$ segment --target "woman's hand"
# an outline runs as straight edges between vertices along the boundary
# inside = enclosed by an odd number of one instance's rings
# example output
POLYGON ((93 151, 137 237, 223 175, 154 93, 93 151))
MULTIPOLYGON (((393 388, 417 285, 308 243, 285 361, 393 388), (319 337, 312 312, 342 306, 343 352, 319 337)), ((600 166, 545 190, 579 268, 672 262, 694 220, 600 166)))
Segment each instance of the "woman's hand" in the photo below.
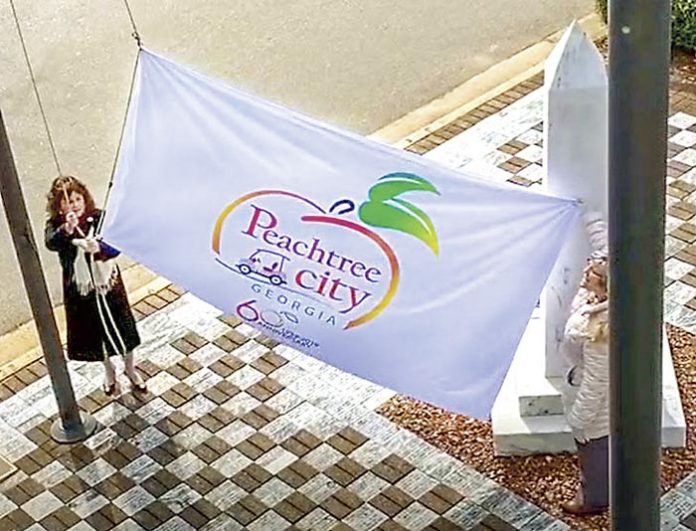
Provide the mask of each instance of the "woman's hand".
POLYGON ((79 219, 76 213, 70 210, 65 217, 65 221, 64 226, 66 234, 72 235, 78 227, 79 223, 79 219))
POLYGON ((85 252, 89 253, 90 254, 96 254, 100 251, 100 247, 98 242, 93 238, 87 238, 85 241, 85 252))

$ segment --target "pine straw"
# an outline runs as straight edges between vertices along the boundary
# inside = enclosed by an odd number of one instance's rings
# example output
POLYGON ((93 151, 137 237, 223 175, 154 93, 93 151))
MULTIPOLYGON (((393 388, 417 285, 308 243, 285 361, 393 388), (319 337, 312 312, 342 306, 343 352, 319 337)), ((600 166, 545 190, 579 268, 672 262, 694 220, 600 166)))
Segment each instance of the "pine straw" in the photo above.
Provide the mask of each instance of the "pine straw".
MULTIPOLYGON (((569 517, 560 510, 560 503, 573 497, 578 487, 576 456, 570 454, 517 457, 495 457, 490 423, 475 420, 443 410, 432 405, 401 396, 396 396, 380 408, 380 413, 397 424, 415 433, 430 443, 474 468, 483 474, 540 507, 554 516, 562 519, 574 529, 592 531, 609 529, 608 516, 581 517, 569 517)), ((696 468, 696 442, 689 436, 696 422, 696 359, 695 336, 668 324, 667 328, 677 378, 687 422, 687 448, 663 450, 662 473, 662 489, 665 493, 696 468)))

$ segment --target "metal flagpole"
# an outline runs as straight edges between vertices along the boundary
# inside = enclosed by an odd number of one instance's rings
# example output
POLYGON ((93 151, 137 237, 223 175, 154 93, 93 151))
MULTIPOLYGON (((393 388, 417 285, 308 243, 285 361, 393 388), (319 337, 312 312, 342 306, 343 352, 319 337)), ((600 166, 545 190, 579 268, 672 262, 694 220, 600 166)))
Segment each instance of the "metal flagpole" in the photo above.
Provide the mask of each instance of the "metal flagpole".
POLYGON ((666 150, 670 45, 670 0, 609 0, 609 173, 610 307, 611 509, 612 529, 623 531, 659 530, 659 517, 661 425, 663 268, 666 150))
POLYGON ((0 192, 33 315, 38 331, 47 367, 59 409, 59 417, 51 427, 51 436, 59 443, 71 443, 86 439, 93 433, 96 427, 95 419, 87 413, 79 411, 64 357, 50 299, 28 215, 2 116, 0 110, 0 192))

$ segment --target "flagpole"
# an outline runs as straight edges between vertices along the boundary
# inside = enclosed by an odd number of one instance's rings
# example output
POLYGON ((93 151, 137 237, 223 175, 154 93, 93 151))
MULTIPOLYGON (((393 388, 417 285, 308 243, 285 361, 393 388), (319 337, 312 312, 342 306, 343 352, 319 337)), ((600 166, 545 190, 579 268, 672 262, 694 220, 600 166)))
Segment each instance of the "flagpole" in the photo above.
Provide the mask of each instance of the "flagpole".
POLYGON ((30 304, 59 411, 59 417, 51 426, 51 437, 59 443, 71 443, 87 439, 96 429, 96 420, 86 412, 79 411, 64 356, 46 283, 18 177, 9 141, 0 109, 0 193, 30 304))
POLYGON ((610 303, 611 513, 612 529, 623 531, 658 530, 660 525, 659 510, 660 488, 661 430, 663 272, 666 151, 670 42, 670 0, 609 0, 609 169, 610 303))

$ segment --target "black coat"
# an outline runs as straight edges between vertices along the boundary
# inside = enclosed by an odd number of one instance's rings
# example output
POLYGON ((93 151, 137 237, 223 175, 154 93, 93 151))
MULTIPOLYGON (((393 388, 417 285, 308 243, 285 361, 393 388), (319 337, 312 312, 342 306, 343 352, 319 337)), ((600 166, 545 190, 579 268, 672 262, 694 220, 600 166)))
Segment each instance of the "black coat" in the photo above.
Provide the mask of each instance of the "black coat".
MULTIPOLYGON (((77 249, 71 242, 73 238, 79 238, 77 231, 72 235, 67 234, 62 228, 63 219, 46 221, 45 240, 47 248, 58 253, 62 269, 63 292, 67 326, 67 354, 69 359, 79 361, 103 361, 106 353, 111 356, 131 351, 141 343, 120 272, 117 265, 115 282, 109 292, 102 296, 96 294, 94 290, 84 296, 80 294, 73 278, 77 249)), ((120 252, 100 241, 100 252, 94 255, 92 259, 97 261, 115 258, 120 252)), ((91 222, 81 221, 80 227, 86 235, 92 225, 96 226, 101 216, 101 210, 93 214, 91 222)))

